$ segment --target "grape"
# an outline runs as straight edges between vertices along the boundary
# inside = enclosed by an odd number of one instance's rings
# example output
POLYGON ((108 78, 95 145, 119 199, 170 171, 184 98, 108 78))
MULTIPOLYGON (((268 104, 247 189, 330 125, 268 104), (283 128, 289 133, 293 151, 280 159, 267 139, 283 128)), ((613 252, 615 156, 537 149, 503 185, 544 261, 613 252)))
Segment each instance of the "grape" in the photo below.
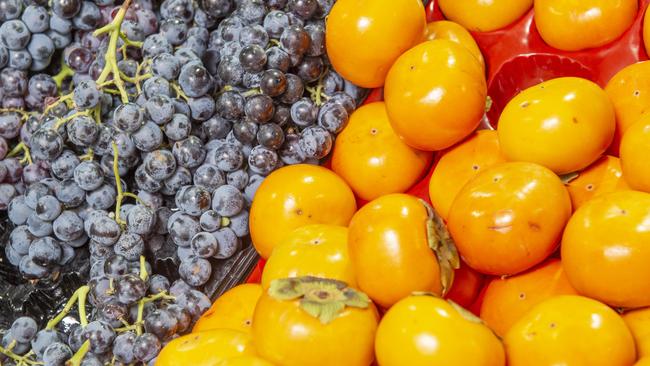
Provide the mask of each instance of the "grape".
POLYGON ((27 225, 29 232, 38 237, 44 237, 48 235, 52 234, 53 230, 52 223, 48 221, 41 220, 35 215, 30 215, 27 220, 27 225))
POLYGON ((80 160, 74 152, 70 150, 63 150, 59 157, 52 162, 51 167, 52 172, 57 178, 62 179, 72 178, 73 176, 75 167, 80 164, 80 160))
POLYGON ((190 256, 187 260, 181 262, 179 269, 179 274, 183 280, 193 287, 201 286, 207 282, 211 274, 212 268, 210 262, 206 259, 194 256, 190 256))
POLYGON ((191 184, 192 180, 191 172, 187 168, 178 166, 174 174, 163 182, 161 190, 161 193, 168 195, 175 195, 179 188, 185 185, 191 184))
POLYGON ((10 245, 12 249, 16 251, 16 253, 20 255, 27 255, 32 242, 38 238, 32 234, 25 225, 21 225, 14 228, 11 232, 9 238, 10 245))
POLYGON ((264 28, 271 37, 275 38, 279 38, 283 32, 285 28, 289 26, 289 18, 286 13, 280 10, 272 10, 266 14, 263 23, 264 28))
POLYGON ((202 214, 199 220, 200 226, 201 229, 209 232, 213 232, 219 229, 221 225, 222 218, 216 211, 212 210, 208 210, 202 214))
MULTIPOLYGON (((46 221, 52 221, 56 219, 62 211, 62 205, 60 201, 55 197, 51 195, 46 195, 38 199, 36 207, 35 212, 39 219, 46 221)), ((11 213, 11 206, 10 211, 11 213)))
MULTIPOLYGON (((51 38, 44 34, 38 33, 32 35, 29 43, 27 46, 27 50, 31 56, 35 60, 49 60, 55 52, 55 47, 53 42, 51 38)), ((40 68, 32 68, 37 71, 44 69, 39 67, 40 68)))
POLYGON ((291 107, 292 118, 300 118, 298 122, 302 126, 312 123, 317 118, 313 115, 318 111, 313 112, 314 107, 310 100, 306 98, 301 99, 304 93, 304 84, 302 80, 299 76, 292 74, 286 74, 286 88, 284 92, 280 97, 281 101, 288 104, 293 104, 291 107), (294 117, 293 113, 297 113, 295 117, 294 117))
POLYGON ((132 274, 128 274, 122 276, 118 278, 115 284, 115 292, 119 301, 122 303, 127 305, 139 300, 144 296, 145 296, 147 287, 144 281, 138 277, 132 274))
POLYGON ((72 21, 75 27, 79 29, 88 31, 96 29, 99 25, 101 20, 101 14, 98 6, 94 3, 90 1, 81 1, 80 11, 75 15, 72 21))
POLYGON ((220 80, 229 85, 233 85, 241 83, 243 79, 243 75, 245 71, 240 62, 238 57, 234 56, 223 56, 222 60, 217 68, 217 74, 220 80))
POLYGON ((93 161, 85 161, 78 164, 74 170, 74 179, 78 186, 84 190, 88 191, 92 191, 100 187, 103 183, 104 176, 103 171, 100 165, 93 161))
MULTIPOLYGON (((86 48, 78 46, 74 46, 70 47, 67 47, 64 52, 64 59, 67 65, 71 68, 77 72, 81 73, 85 73, 89 70, 90 66, 94 59, 94 56, 91 51, 86 48)), ((71 1, 73 0, 66 0, 71 1)))
POLYGON ((257 124, 251 121, 244 121, 237 123, 233 126, 233 130, 232 132, 237 141, 242 144, 247 144, 252 142, 256 137, 258 126, 257 124))
POLYGON ((178 246, 176 251, 178 260, 182 262, 185 261, 189 260, 190 256, 191 257, 195 255, 190 247, 186 247, 178 246))
POLYGON ((170 140, 177 141, 182 140, 188 137, 190 133, 192 125, 188 117, 182 114, 174 114, 171 120, 165 126, 165 134, 170 140))
POLYGON ((22 225, 26 223, 28 218, 34 211, 25 203, 25 196, 20 195, 13 198, 10 202, 7 208, 9 218, 12 223, 16 225, 22 225))
POLYGON ((219 244, 219 249, 215 257, 219 259, 229 258, 235 254, 240 248, 241 244, 237 236, 234 231, 230 228, 226 227, 219 230, 212 234, 216 237, 219 244))
POLYGON ((69 34, 72 30, 72 22, 69 20, 61 17, 55 13, 50 14, 52 15, 48 15, 49 21, 49 29, 57 32, 63 34, 69 34))
MULTIPOLYGON (((25 71, 8 68, 4 68, 0 73, 0 83, 6 97, 22 97, 27 90, 28 83, 27 79, 27 75, 25 71)), ((16 113, 2 113, 0 117, 5 118, 8 116, 12 116, 19 119, 19 115, 16 113)))
POLYGON ((309 49, 311 40, 310 42, 309 34, 304 30, 302 26, 298 25, 291 25, 286 27, 280 37, 280 42, 283 48, 291 55, 301 56, 309 49))
POLYGON ((189 327, 193 318, 189 312, 178 305, 172 304, 173 305, 168 305, 164 308, 177 320, 177 332, 180 334, 184 333, 189 327))
POLYGON ((153 76, 146 80, 143 85, 144 90, 146 98, 151 98, 156 95, 171 96, 171 90, 169 82, 165 79, 157 76, 153 76))
POLYGON ((76 86, 73 93, 73 99, 75 104, 77 108, 84 109, 89 109, 95 107, 99 103, 99 99, 100 93, 97 86, 95 82, 91 80, 87 81, 83 81, 76 86))
POLYGON ((212 80, 210 75, 201 62, 198 61, 194 62, 190 62, 182 67, 178 80, 179 84, 186 95, 190 97, 199 97, 204 95, 209 91, 212 86, 212 80))
POLYGON ((146 362, 152 359, 159 353, 161 346, 160 342, 156 336, 150 333, 144 333, 136 338, 134 345, 133 351, 136 358, 142 362, 146 362))
POLYGON ((316 0, 289 0, 288 6, 290 10, 301 18, 306 20, 312 17, 315 13, 318 7, 318 4, 316 0))
POLYGON ((212 257, 217 253, 218 249, 218 241, 213 235, 208 232, 199 232, 192 238, 191 243, 191 248, 194 254, 195 255, 201 258, 208 258, 212 257))
POLYGON ((111 207, 114 203, 116 198, 116 192, 113 186, 108 184, 104 184, 94 191, 86 193, 86 202, 94 209, 107 209, 111 207))
POLYGON ((168 96, 162 95, 155 95, 146 101, 145 105, 145 109, 150 119, 156 123, 161 125, 169 122, 174 114, 174 106, 171 100, 168 96))
POLYGON ((281 48, 277 46, 273 46, 266 50, 267 56, 267 69, 276 69, 284 73, 288 72, 291 65, 291 59, 289 55, 286 51, 281 48))
POLYGON ((38 279, 46 277, 49 273, 49 268, 45 267, 35 264, 32 260, 29 255, 27 255, 22 257, 18 266, 21 276, 27 279, 38 279))
POLYGON ((112 245, 117 242, 120 237, 121 233, 121 229, 119 225, 112 219, 107 216, 101 216, 94 219, 90 225, 87 231, 88 236, 102 245, 108 246, 112 245))
POLYGON ((176 160, 173 154, 168 150, 155 150, 146 156, 143 164, 145 172, 151 177, 156 180, 162 180, 171 177, 176 170, 176 160))
POLYGON ((313 126, 302 131, 299 142, 299 146, 307 158, 321 159, 325 157, 331 150, 333 142, 330 133, 318 126, 313 126))
POLYGON ((203 10, 212 17, 217 18, 221 18, 229 14, 231 10, 232 6, 232 0, 202 0, 201 3, 203 10))
POLYGON ((75 247, 79 248, 80 247, 87 242, 87 238, 83 238, 85 239, 81 245, 75 245, 73 248, 73 242, 61 243, 62 254, 58 264, 63 266, 71 262, 75 257, 76 256, 75 247))
POLYGON ((113 354, 116 360, 125 364, 129 364, 135 362, 134 350, 134 346, 136 337, 135 333, 131 332, 125 332, 116 336, 113 345, 113 354))
POLYGON ((154 228, 155 224, 156 216, 154 211, 146 207, 141 205, 137 205, 129 212, 126 219, 127 223, 127 227, 130 232, 142 235, 147 235, 151 233, 154 228))
POLYGON ((10 139, 14 138, 19 135, 20 131, 20 125, 21 121, 19 116, 15 113, 8 113, 6 114, 0 114, 0 137, 7 138, 5 139, 10 139))
POLYGON ((172 150, 173 155, 176 158, 177 164, 183 167, 190 168, 198 167, 205 159, 206 152, 203 148, 203 144, 201 140, 195 136, 191 136, 186 139, 174 143, 172 150))
POLYGON ((263 175, 266 175, 273 171, 276 166, 278 162, 278 157, 276 152, 272 150, 262 146, 258 145, 253 148, 249 156, 248 160, 248 164, 251 170, 256 173, 263 175))
POLYGON ((2 9, 2 12, 0 12, 0 21, 4 21, 19 18, 20 14, 23 9, 23 5, 22 1, 16 0, 5 0, 0 3, 0 9, 2 9))
POLYGON ((349 118, 348 113, 344 106, 339 103, 329 101, 322 105, 318 115, 318 125, 323 128, 332 133, 338 133, 346 126, 349 118))
POLYGON ((182 308, 188 312, 192 318, 193 321, 196 321, 206 310, 210 308, 211 303, 208 297, 200 291, 189 288, 176 296, 176 303, 182 308))
POLYGON ((69 208, 79 206, 85 199, 85 191, 78 186, 74 179, 66 179, 61 181, 59 185, 56 186, 55 193, 56 198, 63 203, 64 206, 69 208))
POLYGON ((113 120, 116 127, 121 130, 127 132, 134 132, 138 130, 144 123, 143 118, 143 113, 139 106, 133 103, 125 103, 127 104, 122 104, 117 107, 113 115, 113 120))
POLYGON ((191 115, 194 120, 199 121, 204 121, 210 118, 214 113, 215 108, 215 104, 214 99, 210 96, 205 96, 197 98, 190 98, 188 102, 191 111, 191 115))
MULTIPOLYGON (((49 29, 45 34, 52 40, 54 47, 58 50, 63 49, 68 46, 72 42, 72 38, 70 34, 63 34, 54 30, 49 29)), ((39 60, 35 60, 34 63, 41 61, 39 60)), ((49 59, 48 62, 49 65, 49 59)))
POLYGON ((92 321, 85 326, 82 334, 82 338, 90 341, 90 352, 98 354, 103 353, 109 350, 116 336, 114 331, 110 325, 102 321, 92 321))
POLYGON ((243 238, 249 234, 249 215, 247 211, 243 211, 238 214, 229 218, 230 219, 230 223, 228 227, 237 235, 237 237, 243 238))
POLYGON ((4 22, 0 27, 0 41, 8 50, 19 50, 25 48, 29 42, 31 37, 31 33, 23 21, 15 19, 4 22))
POLYGON ((235 187, 240 190, 243 190, 248 183, 249 178, 248 173, 244 170, 239 170, 228 173, 227 178, 227 184, 235 187))
POLYGON ((268 95, 261 94, 250 97, 245 104, 245 113, 246 117, 252 121, 259 123, 265 123, 269 121, 273 116, 275 111, 273 101, 268 95))
POLYGON ((212 164, 204 164, 199 166, 195 172, 193 178, 194 184, 201 186, 209 190, 209 191, 213 191, 217 188, 225 183, 225 179, 223 173, 219 170, 217 166, 212 164))
POLYGON ((181 65, 179 61, 176 57, 169 53, 162 53, 152 58, 152 73, 157 76, 159 76, 171 81, 177 78, 180 72, 181 65))
POLYGON ((83 358, 80 364, 80 366, 103 366, 104 362, 97 356, 91 353, 87 353, 83 358))
MULTIPOLYGON (((44 366, 63 366, 67 360, 71 358, 73 354, 71 349, 63 343, 59 342, 54 342, 49 345, 43 352, 43 357, 44 366)), ((59 0, 55 0, 55 2, 59 0)))
POLYGON ((142 27, 136 22, 129 19, 127 19, 122 22, 121 29, 128 39, 139 42, 144 41, 145 37, 144 31, 142 27))
POLYGON ((73 118, 67 125, 67 131, 68 139, 74 144, 81 146, 90 146, 94 144, 98 137, 99 133, 99 127, 95 121, 90 117, 85 115, 81 115, 73 118))
MULTIPOLYGON (((32 57, 30 53, 26 50, 9 50, 9 67, 16 69, 23 70, 29 70, 32 65, 32 57)), ((21 106, 18 108, 23 108, 22 104, 21 106)))
POLYGON ((128 263, 127 259, 123 256, 117 254, 110 257, 104 261, 103 273, 108 276, 114 278, 118 277, 127 273, 128 271, 128 263))
POLYGON ((60 244, 53 238, 47 236, 34 240, 29 248, 29 258, 36 264, 43 267, 49 267, 60 261, 62 252, 60 244))
POLYGON ((211 194, 206 188, 199 186, 188 186, 190 187, 185 187, 177 192, 176 197, 176 205, 185 213, 192 216, 200 216, 205 211, 209 209, 211 205, 211 194))
POLYGON ((14 320, 9 331, 11 335, 17 342, 22 343, 29 343, 34 337, 38 331, 38 327, 36 321, 30 317, 24 316, 18 318, 14 320))
POLYGON ((291 110, 291 117, 294 122, 299 126, 304 127, 312 125, 316 121, 317 117, 318 109, 314 104, 309 98, 303 98, 298 101, 292 105, 291 110))
POLYGON ((257 135, 257 139, 260 144, 264 147, 270 149, 275 150, 279 149, 282 145, 284 141, 285 137, 284 133, 281 127, 274 123, 268 123, 261 126, 258 130, 257 135))
POLYGON ((60 134, 55 131, 48 129, 44 129, 42 128, 35 132, 30 139, 32 156, 36 159, 45 160, 52 160, 59 156, 63 150, 63 139, 60 134))
POLYGON ((31 341, 31 345, 32 349, 37 356, 37 357, 42 358, 44 352, 47 347, 53 343, 57 342, 61 342, 61 338, 58 332, 54 330, 48 329, 44 329, 37 332, 35 336, 31 341))
POLYGON ((244 111, 244 99, 239 93, 232 91, 226 91, 217 98, 216 104, 216 108, 219 112, 221 117, 232 121, 237 120, 243 115, 244 111))
POLYGON ((142 127, 131 135, 132 140, 135 146, 138 150, 146 152, 155 150, 161 146, 163 142, 163 134, 160 128, 155 123, 151 122, 146 122, 142 127))
POLYGON ((123 256, 129 261, 134 261, 138 260, 140 256, 144 253, 144 241, 140 235, 134 233, 128 232, 123 233, 115 244, 114 249, 115 253, 119 255, 123 256))
POLYGON ((159 31, 167 40, 172 46, 177 46, 184 42, 187 37, 188 28, 186 24, 180 19, 176 18, 170 18, 168 19, 164 19, 160 24, 159 31))
POLYGON ((149 293, 156 294, 161 292, 168 291, 170 287, 170 283, 168 279, 164 276, 157 274, 153 274, 149 279, 149 293))
POLYGON ((139 193, 138 191, 138 196, 144 203, 144 204, 152 209, 158 209, 162 207, 163 205, 163 199, 161 195, 159 194, 151 193, 144 191, 140 191, 139 193))
POLYGON ((307 82, 313 82, 319 79, 325 67, 321 57, 316 57, 308 56, 303 58, 301 62, 296 66, 296 74, 301 78, 307 82))
POLYGON ((144 320, 144 327, 146 332, 154 335, 160 339, 167 339, 176 333, 178 322, 172 313, 164 309, 156 309, 147 315, 147 316, 144 320))
POLYGON ((177 212, 169 217, 167 228, 171 239, 179 246, 189 246, 192 238, 195 235, 200 231, 200 227, 198 221, 191 216, 181 212, 177 212))
POLYGON ((222 185, 214 191, 212 202, 212 209, 218 213, 219 215, 229 217, 237 214, 244 208, 244 199, 239 190, 235 187, 228 185, 222 185))

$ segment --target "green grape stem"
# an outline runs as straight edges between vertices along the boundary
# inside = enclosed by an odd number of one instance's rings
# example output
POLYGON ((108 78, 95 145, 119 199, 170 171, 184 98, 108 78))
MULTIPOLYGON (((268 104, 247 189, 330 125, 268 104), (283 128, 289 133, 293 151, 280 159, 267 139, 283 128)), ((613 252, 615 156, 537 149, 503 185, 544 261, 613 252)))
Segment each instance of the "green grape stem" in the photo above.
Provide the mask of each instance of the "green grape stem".
MULTIPOLYGON (((45 328, 46 330, 50 330, 54 329, 63 318, 67 315, 78 300, 79 300, 80 296, 84 296, 84 304, 85 302, 85 298, 89 291, 89 286, 85 285, 76 290, 70 298, 66 304, 61 312, 54 318, 48 322, 45 328)), ((85 316, 85 310, 84 312, 84 318, 85 316)))
POLYGON ((128 95, 124 87, 124 83, 120 76, 116 55, 117 49, 117 43, 120 37, 121 32, 120 29, 128 8, 130 4, 131 0, 126 0, 121 7, 113 21, 105 26, 95 31, 93 35, 98 36, 104 33, 109 33, 109 40, 108 49, 105 55, 105 66, 96 82, 100 84, 106 81, 111 74, 112 74, 115 85, 119 91, 122 102, 127 103, 129 102, 128 95))
POLYGON ((90 342, 89 340, 85 340, 84 342, 76 353, 67 361, 66 360, 65 366, 80 366, 82 361, 86 354, 89 350, 90 346, 90 342))

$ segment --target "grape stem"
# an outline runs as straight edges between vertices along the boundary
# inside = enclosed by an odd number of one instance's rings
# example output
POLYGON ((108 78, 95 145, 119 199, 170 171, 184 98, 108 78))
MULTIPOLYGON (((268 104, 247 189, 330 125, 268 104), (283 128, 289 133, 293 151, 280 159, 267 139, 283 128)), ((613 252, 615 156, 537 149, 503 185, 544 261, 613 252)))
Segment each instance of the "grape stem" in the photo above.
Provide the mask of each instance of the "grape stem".
MULTIPOLYGON (((151 302, 159 300, 175 300, 175 297, 167 294, 165 290, 156 294, 140 299, 138 303, 138 311, 136 321, 134 324, 119 328, 115 329, 116 332, 119 333, 130 331, 135 331, 137 335, 142 335, 142 327, 144 323, 143 319, 144 307, 145 304, 151 302)), ((143 272, 146 273, 146 270, 143 272)))
POLYGON ((90 289, 89 286, 83 286, 77 291, 79 292, 78 299, 78 306, 79 318, 81 326, 84 327, 88 324, 88 321, 86 313, 86 299, 90 289))
POLYGON ((16 344, 16 340, 12 340, 12 342, 5 348, 0 345, 0 353, 14 360, 17 366, 30 365, 43 365, 43 362, 34 361, 34 360, 30 358, 34 355, 33 351, 29 352, 23 356, 19 356, 12 351, 16 344))
MULTIPOLYGON (((61 312, 54 318, 48 322, 45 328, 47 330, 53 330, 56 326, 70 311, 82 294, 85 297, 89 291, 89 286, 85 285, 76 290, 70 298, 66 304, 61 312)), ((85 310, 84 315, 85 317, 85 310)))
POLYGON ((61 70, 55 75, 52 78, 55 82, 59 90, 61 89, 62 85, 63 82, 66 78, 71 77, 74 75, 74 70, 72 70, 62 59, 61 66, 61 70))
POLYGON ((187 102, 189 101, 189 97, 183 92, 179 86, 174 83, 171 83, 172 88, 173 88, 177 95, 179 97, 183 99, 187 102))
POLYGON ((100 75, 96 81, 99 84, 105 82, 112 73, 115 84, 120 93, 120 96, 123 103, 129 103, 128 95, 124 87, 124 83, 120 76, 119 70, 116 57, 117 45, 121 33, 120 29, 128 8, 130 4, 131 0, 126 0, 121 7, 113 21, 105 26, 95 31, 93 35, 98 36, 104 33, 109 33, 109 42, 106 54, 105 55, 105 66, 100 75))
POLYGON ((28 162, 26 163, 31 164, 33 163, 29 149, 24 142, 21 142, 15 146, 6 156, 8 157, 12 157, 20 153, 21 152, 23 152, 24 157, 20 161, 21 163, 28 162))
POLYGON ((115 215, 115 221, 122 226, 123 226, 127 223, 120 218, 120 212, 122 201, 124 197, 119 171, 118 158, 118 154, 119 154, 116 142, 112 142, 113 156, 113 171, 115 178, 117 194, 116 202, 115 215))
POLYGON ((67 361, 66 360, 65 366, 80 366, 82 361, 86 354, 89 350, 90 346, 90 340, 85 340, 77 352, 67 361))

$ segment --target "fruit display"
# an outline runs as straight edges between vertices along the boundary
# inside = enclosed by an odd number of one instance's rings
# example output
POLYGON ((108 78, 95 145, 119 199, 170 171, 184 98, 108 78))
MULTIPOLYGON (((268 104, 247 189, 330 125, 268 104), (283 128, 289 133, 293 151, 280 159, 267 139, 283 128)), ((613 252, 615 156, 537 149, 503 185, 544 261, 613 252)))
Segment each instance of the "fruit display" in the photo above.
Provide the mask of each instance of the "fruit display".
POLYGON ((0 365, 31 366, 157 365, 162 366, 539 366, 641 366, 650 364, 650 129, 650 39, 649 0, 389 0, 19 0, 0 0, 0 203, 2 231, 0 262, 0 365))

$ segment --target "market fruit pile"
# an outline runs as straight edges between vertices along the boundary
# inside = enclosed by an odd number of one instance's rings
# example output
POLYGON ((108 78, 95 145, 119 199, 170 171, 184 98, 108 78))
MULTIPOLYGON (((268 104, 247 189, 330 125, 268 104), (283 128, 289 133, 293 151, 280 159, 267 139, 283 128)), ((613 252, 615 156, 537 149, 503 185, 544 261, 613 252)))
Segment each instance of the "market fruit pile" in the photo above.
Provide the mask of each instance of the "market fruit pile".
POLYGON ((4 238, 0 282, 3 290, 1 323, 0 363, 10 365, 56 365, 153 364, 162 346, 187 331, 209 307, 215 286, 227 276, 221 267, 249 245, 249 208, 258 187, 267 175, 285 164, 316 164, 331 152, 334 138, 367 93, 332 70, 325 51, 325 18, 332 5, 332 1, 190 0, 127 0, 122 3, 111 0, 0 0, 0 209, 6 212, 7 229, 4 238), (14 317, 14 309, 26 316, 14 317))
POLYGON ((626 366, 650 364, 650 161, 650 86, 650 62, 643 43, 650 45, 649 1, 518 0, 514 1, 442 0, 423 6, 420 0, 337 0, 326 21, 326 49, 332 66, 342 77, 366 88, 383 88, 349 116, 348 124, 337 137, 327 167, 301 164, 279 168, 260 184, 250 209, 250 232, 253 245, 263 259, 258 277, 223 294, 198 321, 192 333, 168 343, 157 360, 162 366, 189 359, 195 365, 372 366, 478 365, 493 366, 626 366), (515 28, 526 32, 518 35, 516 48, 537 42, 538 49, 552 50, 530 62, 524 53, 498 64, 499 40, 515 28), (490 92, 511 87, 499 95, 513 94, 493 117, 490 92), (616 42, 633 40, 624 56, 639 61, 617 66, 616 42), (574 68, 590 51, 605 61, 574 68), (500 67, 536 77, 498 75, 500 67))

